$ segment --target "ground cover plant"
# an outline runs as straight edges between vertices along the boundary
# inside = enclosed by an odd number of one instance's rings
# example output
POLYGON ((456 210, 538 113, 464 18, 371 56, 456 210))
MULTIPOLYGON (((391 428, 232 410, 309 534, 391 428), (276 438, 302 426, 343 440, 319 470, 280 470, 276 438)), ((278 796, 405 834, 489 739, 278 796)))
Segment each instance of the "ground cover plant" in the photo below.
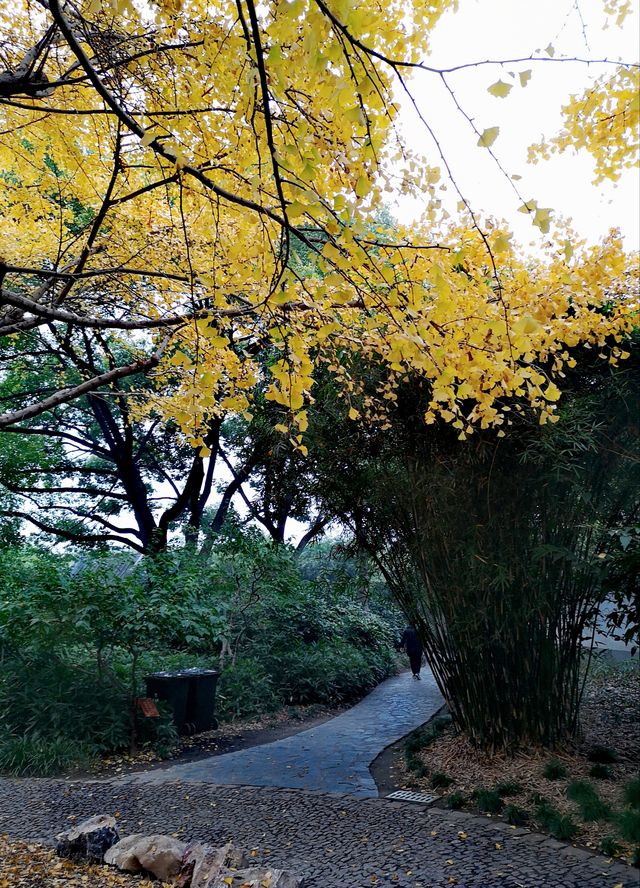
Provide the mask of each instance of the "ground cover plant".
POLYGON ((541 830, 561 840, 577 842, 636 864, 640 858, 640 744, 638 740, 637 712, 640 705, 640 676, 634 663, 610 664, 596 660, 588 676, 581 719, 582 738, 551 753, 535 747, 510 756, 502 754, 489 755, 475 748, 451 726, 446 727, 427 745, 415 749, 413 767, 405 767, 401 758, 396 764, 403 773, 402 786, 433 792, 432 774, 445 771, 453 779, 448 787, 435 787, 443 806, 499 816, 511 824, 541 830), (593 778, 593 751, 596 746, 607 749, 607 778, 593 778))
MULTIPOLYGON (((177 740, 168 708, 160 703, 160 719, 144 719, 135 700, 145 694, 144 676, 154 671, 199 666, 221 669, 216 712, 221 720, 254 717, 289 707, 310 705, 337 706, 356 699, 397 668, 394 647, 398 617, 388 605, 357 605, 348 574, 340 584, 303 576, 300 564, 287 549, 274 547, 258 533, 232 533, 206 561, 186 558, 180 553, 137 565, 114 555, 82 557, 70 555, 55 559, 35 547, 0 552, 2 563, 0 601, 0 651, 3 667, 0 676, 0 769, 8 773, 41 775, 84 766, 99 753, 152 748, 160 755, 169 755, 177 740)), ((335 561, 333 574, 342 574, 339 560, 335 561)))

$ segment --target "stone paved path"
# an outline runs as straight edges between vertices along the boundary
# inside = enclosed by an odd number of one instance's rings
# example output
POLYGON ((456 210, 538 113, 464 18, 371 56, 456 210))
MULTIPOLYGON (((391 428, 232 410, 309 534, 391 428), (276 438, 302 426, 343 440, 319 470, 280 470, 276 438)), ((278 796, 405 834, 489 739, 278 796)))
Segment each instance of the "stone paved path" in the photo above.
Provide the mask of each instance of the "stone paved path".
POLYGON ((116 813, 121 833, 170 833, 185 840, 194 839, 220 844, 230 840, 240 847, 255 850, 256 861, 284 867, 305 876, 305 888, 471 888, 615 888, 637 888, 639 872, 526 830, 513 829, 504 823, 463 813, 399 803, 383 799, 367 799, 266 787, 225 787, 191 783, 118 785, 113 782, 78 783, 46 780, 0 780, 0 830, 16 838, 50 840, 53 834, 69 826, 71 816, 77 818, 104 812, 116 813))
POLYGON ((443 699, 429 670, 423 669, 421 681, 414 681, 409 673, 403 673, 385 681, 353 708, 323 724, 278 741, 247 749, 166 768, 139 772, 123 779, 132 783, 159 783, 174 781, 234 785, 268 786, 350 794, 360 798, 377 797, 378 791, 369 771, 369 765, 383 749, 425 722, 443 705, 443 699))
POLYGON ((14 838, 50 842, 56 833, 92 813, 114 813, 122 833, 168 833, 184 839, 222 844, 228 841, 255 852, 255 860, 303 874, 307 888, 512 888, 639 888, 638 871, 528 830, 512 828, 500 820, 378 798, 366 766, 381 749, 426 720, 442 704, 434 684, 426 672, 423 682, 414 682, 405 674, 384 683, 352 710, 324 724, 273 744, 116 780, 68 780, 0 779, 0 831, 14 838))

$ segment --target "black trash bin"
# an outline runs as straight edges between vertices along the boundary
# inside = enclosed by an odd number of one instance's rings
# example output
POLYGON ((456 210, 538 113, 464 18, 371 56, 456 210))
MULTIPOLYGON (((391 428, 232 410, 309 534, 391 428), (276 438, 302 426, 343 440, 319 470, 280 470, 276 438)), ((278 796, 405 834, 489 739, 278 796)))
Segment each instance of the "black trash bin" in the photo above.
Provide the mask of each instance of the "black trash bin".
POLYGON ((202 733, 217 728, 218 724, 215 718, 215 693, 219 671, 194 668, 175 672, 159 672, 146 676, 147 695, 167 702, 173 710, 173 721, 179 735, 202 733))
POLYGON ((199 668, 185 670, 182 674, 187 675, 189 680, 189 687, 186 716, 187 727, 190 732, 197 734, 218 728, 218 723, 215 717, 215 692, 219 675, 218 671, 199 668))
POLYGON ((173 711, 173 722, 179 734, 187 733, 187 714, 190 685, 189 675, 184 672, 173 672, 165 671, 151 674, 145 677, 147 696, 157 698, 168 703, 173 711))

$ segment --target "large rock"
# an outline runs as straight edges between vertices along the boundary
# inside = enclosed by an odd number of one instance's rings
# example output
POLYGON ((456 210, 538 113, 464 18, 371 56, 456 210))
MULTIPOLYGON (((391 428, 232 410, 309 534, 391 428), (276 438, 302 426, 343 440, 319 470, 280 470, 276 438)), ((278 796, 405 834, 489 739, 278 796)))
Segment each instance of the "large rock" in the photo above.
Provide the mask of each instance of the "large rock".
POLYGON ((208 884, 206 888, 299 888, 302 884, 302 878, 285 871, 273 868, 259 867, 234 871, 230 870, 223 870, 213 881, 208 884))
POLYGON ((56 854, 61 857, 69 858, 77 861, 86 860, 93 862, 102 862, 106 852, 119 842, 119 838, 115 818, 106 814, 93 816, 81 822, 70 830, 61 833, 56 836, 56 854))
POLYGON ((218 848, 202 843, 195 843, 188 846, 183 859, 182 869, 178 883, 193 888, 207 888, 219 874, 222 869, 229 865, 228 858, 232 849, 231 843, 218 848))
POLYGON ((284 871, 271 868, 252 866, 251 854, 233 847, 231 843, 218 848, 202 843, 195 843, 188 846, 183 859, 183 867, 176 883, 181 888, 243 888, 297 888, 302 883, 300 878, 284 871))
POLYGON ((123 870, 134 872, 143 870, 150 873, 160 880, 168 882, 176 879, 180 872, 187 847, 185 843, 165 835, 155 835, 145 836, 137 834, 128 837, 122 840, 105 854, 104 862, 123 870))

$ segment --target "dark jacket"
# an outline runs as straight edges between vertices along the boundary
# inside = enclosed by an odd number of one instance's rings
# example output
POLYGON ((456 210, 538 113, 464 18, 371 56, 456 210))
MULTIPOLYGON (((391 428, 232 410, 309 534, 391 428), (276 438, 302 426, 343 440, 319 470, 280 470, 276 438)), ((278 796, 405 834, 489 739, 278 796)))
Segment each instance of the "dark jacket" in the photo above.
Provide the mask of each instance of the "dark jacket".
POLYGON ((401 647, 404 648, 409 655, 421 655, 423 651, 422 645, 419 637, 416 631, 413 627, 407 627, 404 632, 401 641, 401 647))

